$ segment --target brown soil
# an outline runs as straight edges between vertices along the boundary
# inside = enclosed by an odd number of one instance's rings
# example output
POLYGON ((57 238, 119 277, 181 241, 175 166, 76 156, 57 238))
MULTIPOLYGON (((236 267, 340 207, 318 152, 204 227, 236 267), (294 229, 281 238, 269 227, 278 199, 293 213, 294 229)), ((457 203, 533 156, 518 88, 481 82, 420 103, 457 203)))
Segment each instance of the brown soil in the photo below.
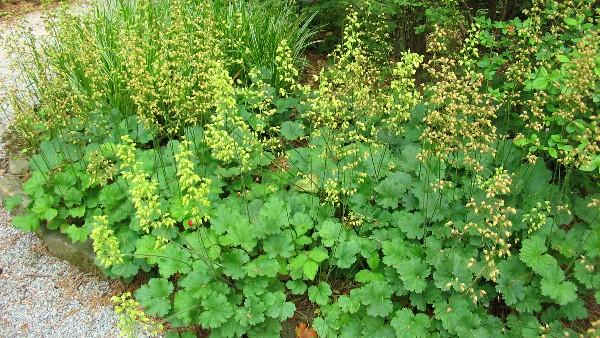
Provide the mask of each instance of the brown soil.
POLYGON ((328 60, 327 56, 322 54, 311 51, 307 51, 306 57, 308 64, 305 69, 301 82, 307 84, 312 87, 317 84, 314 78, 314 76, 319 74, 322 68, 324 68, 328 60))
POLYGON ((31 12, 38 11, 45 7, 50 6, 55 6, 60 3, 64 3, 68 1, 62 0, 0 0, 0 22, 8 22, 13 20, 23 15, 31 12))

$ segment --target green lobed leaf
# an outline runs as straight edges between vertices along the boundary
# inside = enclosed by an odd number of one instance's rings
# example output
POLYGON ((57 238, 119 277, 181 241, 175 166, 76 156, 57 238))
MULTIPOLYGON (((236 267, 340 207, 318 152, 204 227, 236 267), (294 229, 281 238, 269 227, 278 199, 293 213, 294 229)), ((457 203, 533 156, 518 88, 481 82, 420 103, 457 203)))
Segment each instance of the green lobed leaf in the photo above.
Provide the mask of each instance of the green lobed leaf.
POLYGON ((360 250, 359 244, 355 236, 347 240, 340 243, 334 251, 334 256, 336 259, 336 265, 341 268, 350 268, 356 261, 356 257, 360 250))
POLYGON ((203 327, 208 329, 217 328, 220 326, 233 316, 234 312, 233 306, 228 301, 225 295, 214 292, 207 297, 202 299, 201 303, 203 308, 199 317, 199 322, 203 327))
POLYGON ((236 208, 232 210, 228 204, 221 204, 217 209, 214 216, 211 219, 211 228, 219 235, 223 235, 219 237, 220 243, 225 246, 239 246, 248 251, 250 251, 256 246, 257 242, 254 232, 251 227, 247 217, 242 216, 236 208))
POLYGON ((320 263, 329 257, 328 250, 322 247, 315 247, 309 252, 308 256, 309 258, 317 263, 320 263))
POLYGON ((266 293, 263 299, 267 308, 266 313, 267 316, 282 321, 292 317, 295 312, 296 308, 295 303, 287 302, 285 293, 281 291, 276 292, 272 292, 266 293))
POLYGON ((310 286, 308 289, 308 298, 313 302, 319 305, 326 305, 329 300, 329 296, 333 293, 328 283, 324 282, 320 282, 317 286, 310 286))
POLYGON ((577 298, 577 289, 576 285, 571 282, 562 280, 562 279, 549 277, 545 277, 541 279, 540 287, 543 295, 545 295, 551 298, 561 305, 565 305, 571 302, 577 298))
POLYGON ((257 258, 249 262, 244 268, 249 277, 254 277, 258 276, 275 277, 279 270, 280 266, 277 260, 272 259, 265 255, 262 255, 257 258))
POLYGON ((189 252, 176 244, 168 243, 165 250, 157 259, 158 263, 160 275, 167 278, 176 273, 188 273, 191 269, 191 264, 189 264, 191 256, 189 252))
POLYGON ((332 247, 338 239, 342 228, 342 224, 332 219, 327 219, 321 224, 317 226, 319 236, 321 237, 322 242, 325 247, 332 247))
POLYGON ((427 278, 429 275, 431 270, 427 263, 419 258, 412 258, 399 263, 396 268, 400 277, 403 282, 406 289, 412 292, 420 293, 424 291, 427 286, 427 278))
POLYGON ((139 273, 140 269, 140 265, 135 263, 131 261, 126 261, 122 263, 112 266, 110 272, 115 275, 124 278, 129 278, 133 277, 139 273))
POLYGON ((288 140, 295 140, 303 136, 304 134, 304 126, 300 123, 296 121, 286 121, 281 124, 281 135, 288 140))
POLYGON ((382 181, 375 187, 375 191, 379 194, 376 200, 379 205, 385 208, 397 208, 401 198, 411 186, 412 180, 411 176, 402 172, 396 172, 391 174, 382 181))
POLYGON ((70 225, 64 229, 63 232, 68 235, 69 239, 73 242, 85 242, 87 239, 90 233, 88 229, 84 227, 79 227, 75 225, 70 225))
POLYGON ((360 290, 360 295, 362 304, 367 305, 367 313, 372 316, 377 317, 386 317, 393 311, 393 304, 390 298, 393 292, 392 287, 387 282, 379 281, 375 281, 363 286, 360 290))
POLYGON ((22 203, 23 199, 22 195, 17 194, 16 195, 10 196, 4 199, 4 207, 5 207, 7 211, 11 212, 22 203))
POLYGON ((528 279, 528 271, 525 265, 515 256, 511 256, 498 264, 499 274, 496 286, 496 290, 502 294, 505 302, 509 305, 513 305, 522 300, 525 296, 527 290, 526 285, 528 279))
POLYGON ((27 213, 29 214, 14 216, 12 222, 15 227, 24 231, 31 232, 37 231, 39 229, 40 225, 39 219, 32 213, 27 213))
POLYGON ((191 271, 183 278, 179 282, 179 286, 185 290, 191 292, 188 294, 197 299, 202 299, 208 297, 212 291, 211 286, 214 285, 213 277, 213 273, 208 265, 204 261, 198 260, 193 263, 191 271))
POLYGON ((255 225, 258 229, 261 235, 256 237, 262 237, 265 235, 269 235, 281 232, 281 230, 289 225, 288 212, 286 202, 277 196, 273 195, 264 203, 259 213, 259 224, 255 225))
POLYGON ((193 291, 183 290, 179 290, 175 295, 173 304, 174 312, 173 319, 178 321, 182 325, 189 325, 193 323, 199 315, 200 313, 201 304, 200 303, 195 296, 193 291))
POLYGON ((263 243, 263 248, 270 258, 274 258, 278 256, 286 258, 293 256, 294 252, 294 248, 292 231, 289 229, 287 229, 278 234, 272 235, 268 237, 263 243))
POLYGON ((252 326, 256 325, 265 321, 265 312, 267 311, 267 307, 265 303, 259 298, 255 296, 248 296, 244 301, 244 306, 238 309, 236 313, 236 320, 240 323, 245 326, 252 326))
POLYGON ((240 279, 247 275, 244 266, 250 259, 246 252, 240 249, 232 249, 231 251, 223 253, 221 263, 223 267, 223 272, 234 279, 240 279))
POLYGON ((318 263, 315 263, 317 262, 311 260, 307 260, 303 265, 302 269, 305 277, 310 280, 314 280, 318 271, 319 267, 318 263))
POLYGON ((173 284, 164 278, 151 278, 147 284, 139 288, 135 293, 136 298, 144 308, 145 312, 150 315, 163 316, 169 312, 171 308, 171 303, 169 298, 174 289, 173 284))
POLYGON ((398 224, 399 228, 406 234, 407 238, 414 239, 421 239, 424 235, 424 230, 423 223, 425 219, 421 213, 416 212, 412 213, 405 210, 395 212, 393 215, 394 219, 394 224, 398 224))
POLYGON ((301 280, 290 280, 286 282, 286 286, 290 291, 292 294, 296 295, 300 295, 304 293, 307 289, 307 285, 301 280))
POLYGON ((44 190, 43 187, 46 182, 46 177, 39 171, 33 171, 31 176, 23 185, 23 191, 27 193, 29 196, 34 197, 43 194, 44 190))
POLYGON ((360 308, 361 304, 359 298, 361 297, 356 293, 358 292, 352 292, 356 290, 351 290, 350 296, 346 295, 342 295, 337 299, 337 303, 340 307, 343 312, 354 313, 358 312, 360 308))
POLYGON ((429 329, 431 326, 431 321, 429 317, 422 313, 414 314, 410 309, 404 308, 405 309, 398 310, 390 323, 396 332, 396 336, 400 338, 403 337, 409 338, 410 337, 428 337, 429 333, 429 329))

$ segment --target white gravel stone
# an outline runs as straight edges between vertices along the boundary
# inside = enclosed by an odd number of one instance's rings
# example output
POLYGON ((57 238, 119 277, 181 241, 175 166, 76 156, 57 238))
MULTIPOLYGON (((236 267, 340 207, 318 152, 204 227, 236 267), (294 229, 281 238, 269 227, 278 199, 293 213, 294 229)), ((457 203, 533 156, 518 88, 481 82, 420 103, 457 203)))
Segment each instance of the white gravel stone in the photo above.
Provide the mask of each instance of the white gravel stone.
POLYGON ((118 331, 116 327, 117 319, 108 301, 111 293, 110 284, 94 276, 85 275, 73 266, 50 255, 45 251, 43 243, 34 234, 21 232, 10 225, 10 217, 5 210, 0 210, 0 267, 3 271, 0 275, 0 337, 118 337, 118 331))

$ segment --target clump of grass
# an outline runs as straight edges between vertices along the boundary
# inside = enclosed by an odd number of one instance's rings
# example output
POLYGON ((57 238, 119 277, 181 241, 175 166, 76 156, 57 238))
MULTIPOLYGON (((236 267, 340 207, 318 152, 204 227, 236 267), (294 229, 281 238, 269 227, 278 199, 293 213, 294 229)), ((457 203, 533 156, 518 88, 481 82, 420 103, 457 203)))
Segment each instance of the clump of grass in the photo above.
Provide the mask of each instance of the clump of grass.
POLYGON ((237 0, 214 0, 215 17, 224 35, 224 49, 229 59, 229 70, 233 78, 248 82, 250 70, 256 69, 267 71, 268 78, 273 82, 277 81, 275 74, 276 63, 275 61, 277 48, 284 40, 288 44, 296 67, 302 66, 304 59, 303 54, 306 48, 314 43, 318 28, 311 25, 315 15, 309 15, 305 13, 298 13, 296 7, 290 4, 275 4, 269 1, 237 0))

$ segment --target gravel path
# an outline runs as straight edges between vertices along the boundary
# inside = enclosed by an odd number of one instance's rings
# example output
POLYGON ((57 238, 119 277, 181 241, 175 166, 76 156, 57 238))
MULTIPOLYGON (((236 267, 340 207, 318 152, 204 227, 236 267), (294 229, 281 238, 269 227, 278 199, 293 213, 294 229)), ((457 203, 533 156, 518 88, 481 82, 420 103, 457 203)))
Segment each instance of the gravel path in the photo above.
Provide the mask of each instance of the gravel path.
MULTIPOLYGON (((71 265, 49 254, 38 237, 30 233, 24 233, 12 227, 9 214, 3 209, 0 210, 0 338, 27 337, 77 338, 82 337, 118 337, 117 319, 110 304, 110 296, 115 293, 114 284, 101 280, 96 276, 86 275, 71 265)), ((9 34, 12 26, 19 24, 30 27, 35 34, 40 35, 44 33, 43 15, 39 13, 32 13, 9 22, 0 22, 0 35, 9 34)), ((9 71, 5 47, 0 43, 0 81, 9 83, 14 81, 16 75, 9 71)), ((10 108, 4 102, 0 108, 0 133, 4 130, 10 115, 10 108)), ((4 149, 0 144, 0 158, 5 159, 4 149)), ((4 97, 0 89, 0 104, 4 97)))

